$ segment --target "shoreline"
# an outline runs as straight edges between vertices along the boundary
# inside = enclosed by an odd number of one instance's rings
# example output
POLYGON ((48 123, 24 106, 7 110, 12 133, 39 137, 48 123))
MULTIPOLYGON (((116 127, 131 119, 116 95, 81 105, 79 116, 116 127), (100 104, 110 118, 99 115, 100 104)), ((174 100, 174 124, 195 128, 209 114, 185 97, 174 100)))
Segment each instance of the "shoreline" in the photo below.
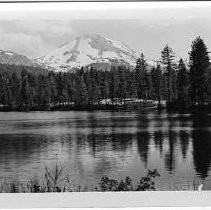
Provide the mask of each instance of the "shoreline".
POLYGON ((128 111, 153 110, 162 110, 166 109, 163 107, 157 108, 159 107, 151 106, 146 106, 138 104, 134 105, 82 105, 78 106, 68 105, 48 106, 39 106, 41 105, 36 106, 14 107, 8 106, 0 107, 0 112, 21 112, 40 111, 95 111, 100 110, 105 111, 103 110, 112 111, 119 111, 124 110, 128 111))
POLYGON ((165 110, 168 112, 187 112, 207 111, 211 111, 211 105, 200 105, 184 106, 186 107, 180 106, 165 106, 167 107, 161 106, 146 106, 142 104, 137 104, 133 105, 82 105, 78 106, 70 105, 62 105, 50 106, 46 105, 42 106, 43 105, 19 107, 4 106, 0 107, 0 112, 23 112, 44 111, 51 111, 49 112, 58 111, 145 111, 152 110, 161 111, 165 110))

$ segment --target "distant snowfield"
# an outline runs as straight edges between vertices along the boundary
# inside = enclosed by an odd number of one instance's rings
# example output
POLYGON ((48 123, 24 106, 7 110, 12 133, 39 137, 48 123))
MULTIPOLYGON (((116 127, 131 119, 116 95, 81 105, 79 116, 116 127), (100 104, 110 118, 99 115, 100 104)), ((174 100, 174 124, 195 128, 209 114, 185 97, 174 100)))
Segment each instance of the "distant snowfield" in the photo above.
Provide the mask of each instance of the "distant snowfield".
POLYGON ((124 64, 130 66, 135 66, 137 58, 138 58, 138 54, 125 45, 118 41, 115 41, 99 35, 97 34, 88 34, 81 36, 57 49, 49 54, 40 58, 34 60, 34 62, 47 68, 52 68, 56 71, 67 71, 73 68, 87 66, 94 63, 104 63, 111 64, 115 62, 120 64, 124 64))

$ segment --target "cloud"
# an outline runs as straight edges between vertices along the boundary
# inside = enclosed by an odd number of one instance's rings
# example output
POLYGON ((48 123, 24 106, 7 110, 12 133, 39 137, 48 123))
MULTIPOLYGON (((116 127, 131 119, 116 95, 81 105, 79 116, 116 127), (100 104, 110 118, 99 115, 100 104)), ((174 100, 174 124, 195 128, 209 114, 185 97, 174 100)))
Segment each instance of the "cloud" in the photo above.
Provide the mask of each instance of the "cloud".
POLYGON ((31 58, 37 57, 40 53, 45 54, 52 49, 52 46, 48 44, 47 44, 42 40, 40 36, 30 35, 25 34, 21 33, 9 33, 11 34, 6 34, 0 35, 0 48, 4 50, 10 50, 20 54, 26 55, 31 58))
POLYGON ((73 29, 68 21, 0 21, 0 48, 6 50, 11 50, 23 54, 27 55, 29 57, 38 57, 44 55, 52 50, 56 48, 64 42, 68 41, 74 33, 73 29))

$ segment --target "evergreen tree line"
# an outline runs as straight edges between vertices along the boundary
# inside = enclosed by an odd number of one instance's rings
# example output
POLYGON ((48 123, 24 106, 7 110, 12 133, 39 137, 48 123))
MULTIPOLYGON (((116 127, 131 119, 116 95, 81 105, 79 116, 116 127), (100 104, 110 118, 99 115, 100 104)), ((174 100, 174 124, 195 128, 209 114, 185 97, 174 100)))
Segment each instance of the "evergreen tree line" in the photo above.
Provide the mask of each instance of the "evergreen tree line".
POLYGON ((189 63, 187 66, 181 58, 177 64, 173 50, 167 44, 161 53, 161 58, 154 67, 148 65, 143 53, 138 60, 135 69, 132 70, 124 66, 113 67, 108 71, 97 70, 92 67, 88 70, 80 69, 73 73, 69 72, 63 72, 41 71, 34 67, 27 67, 0 65, 0 106, 23 107, 44 106, 49 105, 53 106, 62 105, 72 105, 73 103, 77 106, 82 106, 99 104, 102 99, 111 99, 111 101, 122 100, 129 98, 137 98, 142 99, 143 103, 148 100, 155 100, 159 102, 166 100, 169 105, 182 107, 186 107, 197 104, 211 104, 211 73, 208 52, 203 40, 199 36, 192 42, 191 50, 189 54, 189 63))

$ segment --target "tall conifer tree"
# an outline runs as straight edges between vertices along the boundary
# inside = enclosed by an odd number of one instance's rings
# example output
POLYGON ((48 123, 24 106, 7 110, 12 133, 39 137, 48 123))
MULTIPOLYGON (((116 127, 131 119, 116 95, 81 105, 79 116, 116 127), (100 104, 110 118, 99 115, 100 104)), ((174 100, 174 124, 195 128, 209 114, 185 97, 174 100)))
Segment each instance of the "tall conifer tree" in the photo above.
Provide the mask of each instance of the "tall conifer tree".
POLYGON ((191 50, 189 54, 190 55, 189 59, 190 67, 190 81, 191 87, 190 91, 191 101, 194 104, 204 104, 206 100, 207 96, 207 82, 206 75, 210 64, 209 61, 209 57, 208 53, 207 48, 203 40, 199 37, 197 37, 192 43, 191 50))
POLYGON ((176 93, 175 92, 175 79, 176 81, 175 77, 174 62, 175 56, 173 50, 167 44, 162 51, 161 54, 162 63, 164 67, 166 77, 167 85, 167 96, 168 102, 172 102, 175 98, 176 93))

